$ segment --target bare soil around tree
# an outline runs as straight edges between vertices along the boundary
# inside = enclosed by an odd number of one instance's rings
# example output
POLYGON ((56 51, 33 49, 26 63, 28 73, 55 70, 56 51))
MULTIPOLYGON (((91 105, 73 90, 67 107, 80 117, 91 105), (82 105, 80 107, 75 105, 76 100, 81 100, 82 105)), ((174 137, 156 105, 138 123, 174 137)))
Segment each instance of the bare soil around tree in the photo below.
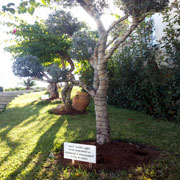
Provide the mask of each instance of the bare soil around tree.
MULTIPOLYGON (((97 163, 92 165, 92 169, 89 167, 89 163, 84 162, 76 161, 74 166, 77 167, 81 166, 80 167, 91 170, 94 169, 99 170, 117 171, 120 170, 127 170, 131 169, 151 163, 153 160, 157 158, 160 153, 159 151, 152 147, 148 147, 143 145, 134 144, 126 142, 118 141, 114 141, 112 142, 107 144, 101 145, 99 145, 94 142, 80 142, 83 144, 96 145, 97 151, 97 163)), ((64 159, 63 151, 55 155, 55 159, 56 163, 59 163, 65 166, 72 166, 72 160, 64 159)))

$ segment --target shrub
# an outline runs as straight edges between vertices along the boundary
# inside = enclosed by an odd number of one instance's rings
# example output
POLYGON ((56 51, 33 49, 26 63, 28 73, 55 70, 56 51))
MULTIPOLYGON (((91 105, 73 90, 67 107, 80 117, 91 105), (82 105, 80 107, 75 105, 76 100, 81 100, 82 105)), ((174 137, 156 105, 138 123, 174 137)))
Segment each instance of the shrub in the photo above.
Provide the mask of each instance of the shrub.
POLYGON ((4 90, 6 91, 14 91, 25 90, 25 88, 21 87, 16 87, 14 88, 10 88, 4 90))
POLYGON ((118 50, 115 55, 108 64, 108 69, 110 82, 109 86, 108 95, 108 103, 116 106, 134 110, 142 111, 152 115, 156 117, 165 119, 173 121, 180 121, 180 74, 177 68, 171 69, 167 67, 158 67, 157 63, 155 58, 157 54, 156 45, 153 44, 153 38, 149 41, 144 41, 151 38, 153 25, 152 22, 144 22, 137 31, 135 36, 133 36, 127 41, 125 45, 118 50))
POLYGON ((161 76, 162 80, 159 82, 152 81, 152 78, 148 74, 146 68, 142 69, 135 65, 133 69, 130 62, 129 65, 121 63, 120 65, 117 60, 113 65, 111 60, 111 65, 109 65, 110 71, 109 69, 110 85, 108 95, 108 103, 116 106, 134 110, 142 111, 146 113, 150 114, 156 117, 165 119, 173 121, 180 121, 180 74, 176 72, 170 74, 167 69, 161 70, 161 76), (118 69, 117 66, 122 66, 118 69))

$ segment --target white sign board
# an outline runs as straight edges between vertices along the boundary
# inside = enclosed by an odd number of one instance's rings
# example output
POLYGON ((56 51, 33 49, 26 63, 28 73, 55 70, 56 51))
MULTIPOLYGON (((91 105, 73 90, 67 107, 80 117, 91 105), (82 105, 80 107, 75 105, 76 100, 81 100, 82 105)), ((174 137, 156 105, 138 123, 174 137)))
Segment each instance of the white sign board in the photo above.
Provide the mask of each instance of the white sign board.
POLYGON ((47 95, 42 95, 41 98, 43 100, 49 99, 49 94, 45 94, 47 95))
POLYGON ((65 142, 64 145, 64 158, 69 159, 81 161, 86 162, 92 163, 96 163, 96 146, 92 145, 88 145, 73 143, 69 143, 65 142))

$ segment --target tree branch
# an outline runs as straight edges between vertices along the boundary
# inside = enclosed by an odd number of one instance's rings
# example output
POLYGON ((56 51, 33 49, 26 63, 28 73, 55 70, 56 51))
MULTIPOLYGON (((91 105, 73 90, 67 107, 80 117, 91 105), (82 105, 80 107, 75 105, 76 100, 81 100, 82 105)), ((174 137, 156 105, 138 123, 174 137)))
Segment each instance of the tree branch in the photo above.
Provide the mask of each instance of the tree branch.
POLYGON ((94 47, 94 52, 91 57, 90 56, 89 62, 94 69, 96 68, 96 63, 98 62, 96 62, 98 58, 98 54, 99 42, 97 42, 95 48, 94 47))
POLYGON ((43 82, 49 83, 48 80, 40 79, 37 77, 33 77, 30 79, 43 82))
POLYGON ((47 74, 46 74, 42 71, 43 76, 48 80, 46 81, 51 81, 51 80, 48 76, 47 74))
POLYGON ((75 69, 73 61, 71 59, 68 55, 66 55, 64 56, 67 61, 70 65, 71 67, 69 71, 68 72, 68 73, 72 73, 73 70, 74 72, 74 67, 75 69))
POLYGON ((115 41, 118 37, 114 37, 106 46, 106 49, 115 41))
POLYGON ((81 81, 79 80, 80 81, 73 79, 72 82, 73 84, 81 87, 85 90, 93 97, 95 96, 95 91, 92 89, 91 89, 81 81))
POLYGON ((128 18, 128 15, 125 15, 125 16, 112 23, 108 29, 107 32, 108 34, 115 26, 123 21, 128 18))
POLYGON ((118 46, 126 40, 129 36, 136 28, 139 24, 141 22, 137 22, 133 23, 130 27, 126 32, 126 33, 116 40, 112 48, 110 49, 105 57, 106 62, 107 61, 118 47, 118 46))
POLYGON ((105 29, 103 24, 100 18, 101 16, 101 15, 98 11, 96 7, 93 6, 91 1, 87 0, 77 0, 77 1, 86 12, 95 20, 95 21, 99 32, 100 30, 100 33, 105 32, 105 29))

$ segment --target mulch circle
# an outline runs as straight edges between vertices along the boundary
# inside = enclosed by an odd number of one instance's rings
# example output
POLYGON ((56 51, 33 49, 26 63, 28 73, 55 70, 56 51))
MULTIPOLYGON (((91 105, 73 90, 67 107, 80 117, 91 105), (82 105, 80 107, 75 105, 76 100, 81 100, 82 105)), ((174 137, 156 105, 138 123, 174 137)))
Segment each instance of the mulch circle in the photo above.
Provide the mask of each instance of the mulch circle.
POLYGON ((61 111, 57 113, 54 114, 59 115, 69 115, 73 116, 78 115, 85 115, 86 114, 87 116, 88 112, 85 111, 83 112, 78 111, 72 108, 71 111, 67 112, 65 111, 61 111))
MULTIPOLYGON (((142 145, 138 145, 126 142, 118 141, 114 141, 112 142, 107 144, 101 145, 99 145, 95 142, 81 142, 81 144, 83 144, 96 145, 97 149, 97 163, 92 165, 92 169, 89 168, 89 163, 84 162, 76 161, 74 166, 77 167, 81 167, 90 170, 94 169, 99 170, 103 169, 104 170, 114 171, 121 170, 127 170, 135 168, 139 166, 151 163, 160 153, 159 151, 154 148, 149 147, 142 145)), ((64 159, 63 151, 55 155, 55 162, 61 164, 65 166, 72 166, 72 160, 66 159, 64 159)))

